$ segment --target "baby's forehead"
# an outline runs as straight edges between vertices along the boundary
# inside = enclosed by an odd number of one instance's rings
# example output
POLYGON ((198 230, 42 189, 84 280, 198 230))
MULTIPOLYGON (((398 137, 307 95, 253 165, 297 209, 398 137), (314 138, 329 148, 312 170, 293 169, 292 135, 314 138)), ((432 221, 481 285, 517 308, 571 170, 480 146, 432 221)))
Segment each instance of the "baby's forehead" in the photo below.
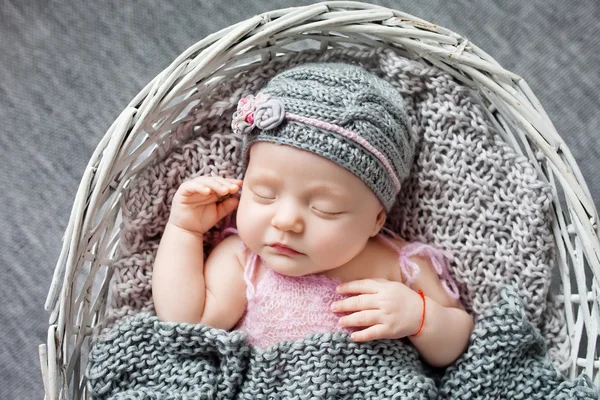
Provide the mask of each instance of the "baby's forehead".
POLYGON ((275 168, 259 167, 247 171, 244 180, 254 183, 267 184, 282 184, 287 183, 315 193, 325 193, 339 196, 340 197, 351 197, 352 191, 347 187, 333 179, 326 177, 317 177, 313 176, 303 179, 298 179, 294 176, 285 176, 281 174, 275 168))
POLYGON ((320 190, 324 193, 328 192, 333 196, 342 197, 348 201, 368 201, 367 197, 378 197, 364 180, 351 170, 338 164, 334 161, 305 149, 287 145, 281 145, 269 142, 256 142, 251 148, 244 179, 254 181, 259 180, 276 184, 283 183, 299 185, 303 188, 307 187, 308 190, 313 190, 312 186, 326 186, 315 190, 320 190))

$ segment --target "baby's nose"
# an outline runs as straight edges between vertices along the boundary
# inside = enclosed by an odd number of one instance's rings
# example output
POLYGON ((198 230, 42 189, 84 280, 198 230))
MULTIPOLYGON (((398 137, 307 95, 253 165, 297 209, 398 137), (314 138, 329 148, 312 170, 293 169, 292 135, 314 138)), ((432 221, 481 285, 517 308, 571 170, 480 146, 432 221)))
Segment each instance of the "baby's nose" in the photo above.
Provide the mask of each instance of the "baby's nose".
POLYGON ((298 233, 302 231, 304 227, 304 222, 300 212, 297 208, 292 205, 280 205, 275 212, 271 222, 273 226, 280 230, 285 231, 292 231, 298 233))

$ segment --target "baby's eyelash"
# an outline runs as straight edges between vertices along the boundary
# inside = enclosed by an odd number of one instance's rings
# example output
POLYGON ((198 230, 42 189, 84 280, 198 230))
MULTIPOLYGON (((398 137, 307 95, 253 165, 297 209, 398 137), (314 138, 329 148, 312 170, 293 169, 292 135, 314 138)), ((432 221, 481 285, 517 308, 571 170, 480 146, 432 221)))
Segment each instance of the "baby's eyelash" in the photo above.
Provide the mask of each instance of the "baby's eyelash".
POLYGON ((316 208, 312 207, 313 209, 320 213, 322 213, 330 216, 334 216, 342 214, 344 212, 328 212, 320 210, 316 208))
POLYGON ((272 198, 261 196, 253 192, 254 196, 255 196, 260 199, 265 200, 275 200, 275 198, 272 198))

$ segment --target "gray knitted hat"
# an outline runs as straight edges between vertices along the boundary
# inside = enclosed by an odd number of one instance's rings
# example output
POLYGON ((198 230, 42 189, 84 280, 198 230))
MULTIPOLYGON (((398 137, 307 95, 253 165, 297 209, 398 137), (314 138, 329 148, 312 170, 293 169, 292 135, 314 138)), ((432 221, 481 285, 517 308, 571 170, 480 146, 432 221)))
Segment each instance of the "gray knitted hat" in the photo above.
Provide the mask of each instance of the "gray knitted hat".
POLYGON ((328 159, 347 169, 364 181, 379 199, 387 212, 391 209, 401 185, 410 172, 414 151, 414 142, 401 95, 390 84, 360 67, 341 63, 313 63, 302 65, 279 73, 255 96, 248 96, 240 100, 232 124, 233 130, 244 137, 242 156, 244 170, 248 166, 250 148, 254 142, 263 141, 287 145, 312 152, 328 159))

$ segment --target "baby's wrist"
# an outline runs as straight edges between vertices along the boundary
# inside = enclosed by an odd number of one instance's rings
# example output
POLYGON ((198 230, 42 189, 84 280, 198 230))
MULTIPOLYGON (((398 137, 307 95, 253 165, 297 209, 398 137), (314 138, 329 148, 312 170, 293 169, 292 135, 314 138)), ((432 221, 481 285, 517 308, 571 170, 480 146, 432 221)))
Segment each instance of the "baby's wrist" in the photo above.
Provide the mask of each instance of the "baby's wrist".
MULTIPOLYGON (((419 317, 414 321, 417 321, 416 329, 413 330, 414 334, 411 334, 411 337, 416 337, 421 334, 425 324, 427 305, 427 300, 422 290, 418 290, 416 293, 418 294, 419 298, 420 309, 420 313, 418 313, 419 317)), ((419 304, 416 309, 419 310, 419 304)))
POLYGON ((172 231, 173 230, 174 230, 182 234, 197 237, 201 239, 203 239, 204 235, 207 231, 203 231, 191 230, 187 228, 181 226, 176 223, 176 222, 169 220, 165 228, 165 232, 170 226, 172 231))
POLYGON ((430 298, 426 297, 422 290, 413 292, 415 299, 414 313, 415 317, 410 319, 412 320, 410 329, 410 333, 408 336, 411 340, 416 339, 422 337, 427 329, 429 320, 428 309, 432 300, 430 298))

